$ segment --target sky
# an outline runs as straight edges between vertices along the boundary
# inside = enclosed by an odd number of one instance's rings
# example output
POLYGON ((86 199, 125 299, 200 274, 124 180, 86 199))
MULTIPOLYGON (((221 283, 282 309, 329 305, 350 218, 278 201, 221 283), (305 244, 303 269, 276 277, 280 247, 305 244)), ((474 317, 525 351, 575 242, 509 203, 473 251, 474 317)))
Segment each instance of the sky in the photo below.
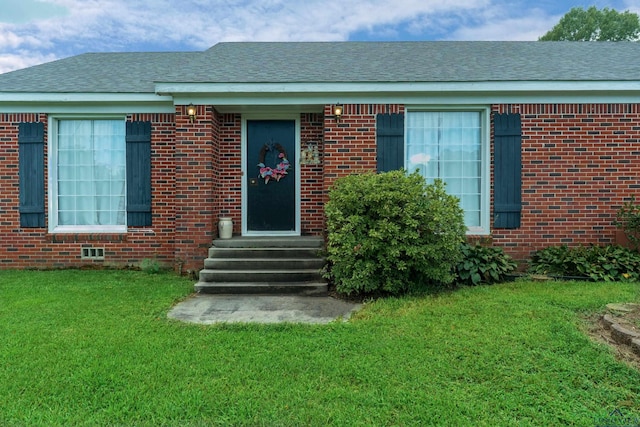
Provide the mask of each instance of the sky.
POLYGON ((571 7, 607 7, 621 12, 627 10, 640 14, 640 0, 314 0, 0 0, 0 73, 27 67, 88 52, 173 51, 201 51, 223 41, 346 41, 529 40, 533 41, 551 29, 571 7))

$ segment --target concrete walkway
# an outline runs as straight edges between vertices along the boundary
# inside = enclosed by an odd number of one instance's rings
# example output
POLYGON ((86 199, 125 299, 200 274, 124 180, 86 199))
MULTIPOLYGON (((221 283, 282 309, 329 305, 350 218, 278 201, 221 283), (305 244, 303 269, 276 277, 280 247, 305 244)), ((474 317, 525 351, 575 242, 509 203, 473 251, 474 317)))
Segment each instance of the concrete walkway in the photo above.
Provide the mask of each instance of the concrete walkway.
POLYGON ((360 309, 362 305, 348 302, 330 297, 263 295, 223 295, 195 294, 177 304, 168 314, 169 318, 191 323, 202 324, 229 323, 294 323, 325 324, 337 320, 347 320, 352 313, 360 309))

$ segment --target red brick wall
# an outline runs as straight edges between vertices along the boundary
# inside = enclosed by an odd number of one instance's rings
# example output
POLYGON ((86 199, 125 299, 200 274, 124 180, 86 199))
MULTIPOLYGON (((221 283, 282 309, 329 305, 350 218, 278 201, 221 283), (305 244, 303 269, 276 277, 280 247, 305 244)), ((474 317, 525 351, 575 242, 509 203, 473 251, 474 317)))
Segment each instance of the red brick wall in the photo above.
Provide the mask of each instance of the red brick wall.
POLYGON ((214 218, 217 227, 218 217, 231 217, 233 221, 233 232, 238 235, 241 234, 241 197, 242 173, 241 140, 241 125, 242 119, 240 114, 222 114, 219 118, 219 134, 220 156, 218 162, 220 167, 218 184, 215 188, 218 195, 219 211, 219 215, 214 218))
POLYGON ((45 260, 46 254, 33 244, 43 237, 40 229, 21 229, 19 213, 19 180, 18 163, 19 159, 18 138, 18 126, 20 122, 45 122, 45 136, 47 131, 47 116, 40 114, 0 114, 0 268, 10 268, 28 265, 32 260, 45 260))
MULTIPOLYGON (((48 267, 77 267, 90 264, 105 265, 133 265, 146 258, 154 258, 167 265, 173 266, 174 222, 173 200, 174 196, 173 164, 174 114, 139 114, 128 116, 128 120, 152 120, 152 157, 153 191, 152 198, 153 226, 132 228, 125 234, 49 234, 46 228, 21 228, 19 219, 18 134, 18 123, 38 121, 44 122, 46 133, 47 118, 46 114, 0 114, 0 268, 48 267), (105 261, 96 261, 81 259, 81 248, 88 246, 105 248, 105 261)), ((48 164, 45 157, 45 169, 48 164)))
POLYGON ((301 181, 301 231, 303 235, 322 235, 324 231, 324 193, 323 189, 324 157, 324 144, 323 140, 324 122, 324 118, 322 114, 318 113, 305 113, 300 116, 301 138, 301 149, 303 150, 309 145, 316 146, 318 150, 320 163, 316 164, 299 165, 301 181))
POLYGON ((186 106, 176 106, 175 169, 176 182, 175 189, 175 254, 176 262, 181 264, 183 271, 197 271, 203 267, 203 261, 214 238, 214 219, 215 211, 214 204, 216 191, 213 184, 214 168, 214 150, 213 129, 218 127, 219 117, 211 107, 198 105, 196 117, 193 123, 186 114, 186 106))
MULTIPOLYGON (((200 270, 208 248, 217 234, 216 227, 219 216, 233 217, 235 234, 241 233, 241 114, 218 114, 211 106, 199 106, 195 122, 191 123, 182 106, 177 106, 175 114, 131 114, 126 120, 152 120, 152 198, 153 226, 133 227, 125 234, 59 235, 48 234, 47 229, 19 227, 18 158, 18 122, 47 121, 46 114, 0 114, 0 268, 81 266, 87 264, 136 264, 146 258, 154 258, 183 272, 200 270), (106 261, 81 260, 80 251, 83 246, 105 247, 106 261)), ((552 105, 506 104, 492 106, 492 112, 520 112, 522 117, 522 188, 523 206, 521 227, 513 230, 493 229, 491 235, 494 244, 501 246, 517 258, 528 258, 532 251, 551 245, 606 244, 613 242, 615 213, 623 201, 636 194, 640 188, 640 104, 580 104, 552 105)), ((325 105, 324 114, 306 113, 300 115, 302 149, 309 141, 318 145, 321 163, 317 165, 299 165, 302 188, 301 205, 302 234, 322 234, 324 229, 323 208, 328 190, 336 178, 354 172, 376 169, 375 117, 379 113, 403 113, 405 106, 348 104, 340 121, 334 119, 331 105, 325 105)))
POLYGON ((493 243, 501 246, 518 258, 528 258, 532 251, 553 245, 606 244, 613 243, 615 213, 625 199, 637 194, 640 187, 640 104, 508 104, 493 106, 492 111, 500 113, 520 113, 522 121, 522 199, 523 205, 521 227, 513 230, 492 229, 493 243))
POLYGON ((404 113, 404 106, 400 105, 378 104, 348 104, 344 106, 343 114, 339 121, 333 117, 333 105, 326 105, 324 109, 325 118, 324 175, 324 189, 326 193, 336 179, 358 171, 376 171, 376 115, 380 113, 404 113))
POLYGON ((175 148, 175 114, 134 114, 127 117, 128 121, 150 121, 152 125, 151 145, 152 151, 152 163, 151 167, 152 179, 152 227, 129 227, 125 242, 112 251, 105 254, 106 262, 112 261, 134 263, 146 258, 154 258, 168 266, 173 266, 174 260, 175 218, 175 209, 173 201, 175 184, 175 166, 173 160, 175 148), (120 256, 118 252, 126 255, 126 262, 124 256, 120 256))
POLYGON ((221 117, 214 108, 210 106, 206 109, 210 110, 211 120, 211 139, 212 165, 211 169, 212 173, 211 181, 212 187, 212 236, 214 239, 217 235, 217 219, 220 214, 220 193, 219 189, 221 188, 221 165, 219 161, 216 160, 221 157, 220 137, 221 117))

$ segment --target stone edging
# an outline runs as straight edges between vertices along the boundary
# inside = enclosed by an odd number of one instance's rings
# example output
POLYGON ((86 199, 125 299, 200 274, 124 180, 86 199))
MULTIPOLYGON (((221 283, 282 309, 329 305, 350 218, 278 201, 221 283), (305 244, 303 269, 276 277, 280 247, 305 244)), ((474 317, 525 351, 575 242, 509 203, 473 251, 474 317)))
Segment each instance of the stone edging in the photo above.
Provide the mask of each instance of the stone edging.
POLYGON ((601 319, 604 327, 611 331, 611 337, 618 343, 630 346, 632 350, 635 354, 640 355, 640 334, 624 327, 617 323, 616 318, 606 313, 601 319))

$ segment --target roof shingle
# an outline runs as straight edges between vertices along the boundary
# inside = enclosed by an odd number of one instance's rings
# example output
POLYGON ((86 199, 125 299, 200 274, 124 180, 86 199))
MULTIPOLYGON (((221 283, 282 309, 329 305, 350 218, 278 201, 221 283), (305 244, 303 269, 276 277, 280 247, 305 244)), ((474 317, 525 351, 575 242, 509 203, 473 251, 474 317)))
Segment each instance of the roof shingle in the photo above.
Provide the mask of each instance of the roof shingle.
POLYGON ((640 81, 640 43, 628 42, 452 42, 242 42, 220 43, 205 51, 195 52, 88 53, 0 75, 0 92, 59 93, 154 93, 154 82, 195 83, 248 83, 433 82, 565 81, 640 81))

